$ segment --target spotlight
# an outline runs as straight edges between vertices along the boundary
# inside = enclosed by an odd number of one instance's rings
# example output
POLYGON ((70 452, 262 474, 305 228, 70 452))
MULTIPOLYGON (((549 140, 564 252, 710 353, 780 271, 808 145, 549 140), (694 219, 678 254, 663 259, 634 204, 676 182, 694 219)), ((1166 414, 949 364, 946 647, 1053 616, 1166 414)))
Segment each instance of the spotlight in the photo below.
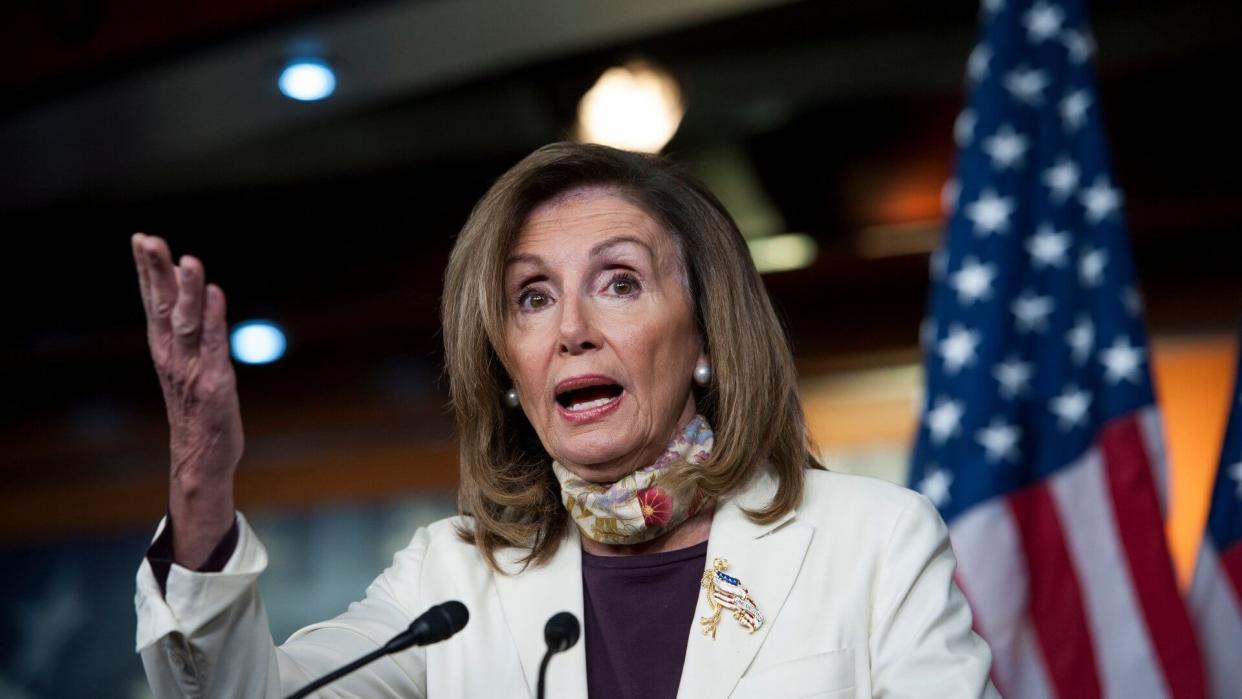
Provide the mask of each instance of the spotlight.
POLYGON ((327 62, 319 59, 298 59, 289 63, 282 72, 278 80, 279 89, 286 96, 297 101, 318 101, 326 98, 334 92, 336 84, 335 74, 327 62))
POLYGON ((238 361, 245 364, 264 364, 273 362, 281 358, 285 352, 287 344, 284 332, 276 323, 268 320, 251 320, 236 325, 231 334, 231 349, 233 357, 238 361))
POLYGON ((660 151, 674 135, 686 110, 677 82, 667 71, 647 62, 635 61, 625 65, 607 69, 581 99, 578 109, 578 137, 580 141, 597 143, 628 150, 654 153, 660 151))

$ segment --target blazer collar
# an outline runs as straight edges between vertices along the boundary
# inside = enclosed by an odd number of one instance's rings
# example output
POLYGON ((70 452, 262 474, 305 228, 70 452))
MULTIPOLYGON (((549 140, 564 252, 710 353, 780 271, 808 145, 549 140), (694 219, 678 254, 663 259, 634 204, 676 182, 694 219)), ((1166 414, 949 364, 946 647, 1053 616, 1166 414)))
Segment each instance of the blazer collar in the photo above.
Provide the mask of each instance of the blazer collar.
POLYGON ((701 590, 688 640, 678 696, 727 697, 747 670, 778 616, 800 569, 812 537, 813 527, 795 520, 795 512, 790 512, 770 524, 757 524, 746 515, 746 510, 756 510, 767 506, 776 492, 778 482, 769 469, 764 469, 739 493, 718 505, 710 534, 706 563, 710 567, 717 558, 728 561, 727 573, 737 578, 746 587, 764 619, 762 626, 750 634, 726 612, 722 613, 715 638, 704 635, 699 620, 711 614, 705 591, 701 590))
MULTIPOLYGON (((723 613, 715 640, 703 634, 698 620, 711 614, 704 594, 701 589, 688 638, 678 696, 728 696, 744 673, 772 627, 799 572, 813 532, 812 526, 796 522, 794 511, 769 524, 756 524, 744 512, 766 507, 776 493, 777 481, 769 469, 763 469, 737 494, 719 503, 712 523, 706 560, 709 567, 717 557, 729 561, 728 573, 740 579, 765 617, 762 627, 749 634, 728 615, 723 613)), ((514 548, 496 552, 499 564, 508 574, 495 574, 495 584, 531 696, 535 694, 539 668, 546 646, 543 637, 543 626, 554 613, 568 611, 584 621, 581 562, 581 543, 576 526, 571 526, 550 562, 522 570, 517 561, 524 552, 514 548)), ((587 697, 585 644, 582 640, 550 661, 546 678, 548 696, 587 697)))
MULTIPOLYGON (((523 569, 517 561, 526 551, 518 549, 506 549, 497 552, 497 559, 507 574, 494 574, 494 580, 503 611, 518 652, 530 695, 535 696, 539 669, 545 650, 544 627, 549 618, 557 612, 570 611, 581 623, 584 617, 581 564, 581 545, 576 526, 570 524, 567 534, 551 559, 545 564, 523 569)), ((585 643, 581 638, 573 647, 555 656, 550 660, 546 675, 546 695, 552 697, 587 697, 587 688, 585 643)))

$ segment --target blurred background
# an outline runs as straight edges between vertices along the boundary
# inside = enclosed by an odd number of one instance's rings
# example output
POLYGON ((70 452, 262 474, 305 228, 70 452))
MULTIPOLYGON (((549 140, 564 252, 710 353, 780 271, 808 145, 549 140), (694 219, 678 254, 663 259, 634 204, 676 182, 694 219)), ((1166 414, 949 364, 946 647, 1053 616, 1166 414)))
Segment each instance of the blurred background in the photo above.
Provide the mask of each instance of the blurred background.
MULTIPOLYGON (((230 322, 262 321, 234 338, 248 447, 238 478, 238 499, 273 556, 262 583, 276 638, 345 609, 421 524, 453 512, 457 461, 441 366, 437 308, 447 252, 473 204, 500 173, 542 143, 573 138, 609 139, 610 116, 650 125, 630 147, 662 150, 706 180, 739 221, 792 338, 811 428, 827 466, 903 481, 921 398, 918 333, 928 287, 928 255, 942 234, 941 188, 953 168, 953 127, 976 29, 976 4, 880 0, 864 3, 757 0, 221 0, 206 4, 148 0, 15 0, 0 5, 0 229, 3 233, 4 340, 0 357, 0 697, 147 696, 134 644, 133 575, 166 502, 167 434, 159 388, 151 367, 128 238, 135 230, 165 236, 176 254, 194 253, 228 296, 230 322)), ((1099 0, 1091 4, 1103 109, 1136 257, 1173 470, 1169 535, 1181 582, 1188 582, 1229 401, 1236 322, 1242 315, 1242 170, 1230 84, 1236 84, 1242 5, 1226 0, 1193 3, 1099 0)))

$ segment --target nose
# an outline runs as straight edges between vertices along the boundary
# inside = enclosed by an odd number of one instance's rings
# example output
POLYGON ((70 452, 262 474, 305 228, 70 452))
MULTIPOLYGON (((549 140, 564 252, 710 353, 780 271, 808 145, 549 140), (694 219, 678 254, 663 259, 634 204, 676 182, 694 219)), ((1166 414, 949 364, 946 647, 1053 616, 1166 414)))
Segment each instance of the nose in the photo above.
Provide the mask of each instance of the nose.
POLYGON ((601 340, 588 304, 575 297, 562 299, 560 322, 559 351, 561 354, 578 355, 601 347, 601 340))

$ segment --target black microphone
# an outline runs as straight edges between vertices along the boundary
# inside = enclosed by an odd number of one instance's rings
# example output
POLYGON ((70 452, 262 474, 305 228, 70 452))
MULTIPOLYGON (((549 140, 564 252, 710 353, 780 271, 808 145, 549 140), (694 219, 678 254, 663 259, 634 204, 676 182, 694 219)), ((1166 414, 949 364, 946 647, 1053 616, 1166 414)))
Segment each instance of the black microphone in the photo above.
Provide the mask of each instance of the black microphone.
POLYGON ((567 650, 575 645, 579 638, 580 632, 580 624, 576 617, 570 612, 559 612, 551 617, 545 625, 544 633, 547 649, 540 665, 537 686, 537 699, 544 699, 545 689, 545 676, 548 663, 554 654, 567 650))
MULTIPOLYGON (((457 601, 450 601, 433 606, 414 620, 406 630, 398 634, 382 647, 312 682, 288 697, 288 699, 302 699, 314 691, 358 669, 383 656, 407 649, 413 646, 425 646, 445 640, 462 629, 468 621, 469 613, 465 605, 457 601)), ((575 630, 574 635, 575 641, 577 636, 577 623, 574 619, 575 630)))

